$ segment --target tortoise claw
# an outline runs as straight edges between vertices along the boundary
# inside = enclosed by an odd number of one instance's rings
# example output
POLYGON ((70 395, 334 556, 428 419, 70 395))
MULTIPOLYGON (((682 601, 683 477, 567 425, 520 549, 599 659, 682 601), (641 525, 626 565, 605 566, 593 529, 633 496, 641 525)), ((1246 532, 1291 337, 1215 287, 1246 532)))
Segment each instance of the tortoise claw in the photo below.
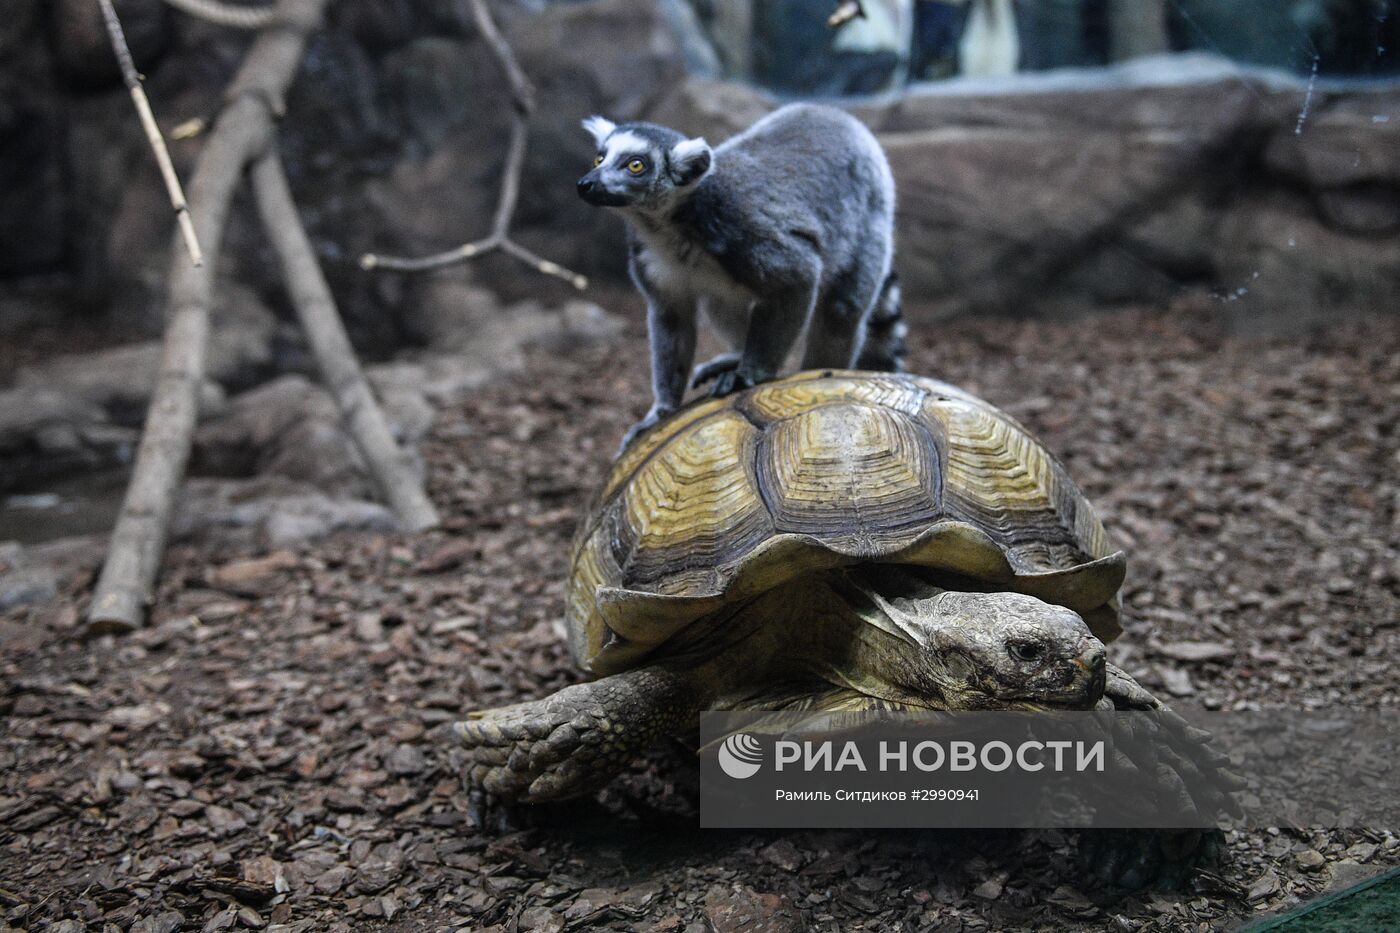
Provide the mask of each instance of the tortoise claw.
POLYGON ((1217 830, 1142 830, 1100 829, 1083 831, 1080 836, 1078 861, 1081 871, 1107 890, 1125 893, 1150 888, 1161 891, 1180 890, 1199 869, 1212 867, 1219 863, 1223 847, 1223 833, 1217 830))

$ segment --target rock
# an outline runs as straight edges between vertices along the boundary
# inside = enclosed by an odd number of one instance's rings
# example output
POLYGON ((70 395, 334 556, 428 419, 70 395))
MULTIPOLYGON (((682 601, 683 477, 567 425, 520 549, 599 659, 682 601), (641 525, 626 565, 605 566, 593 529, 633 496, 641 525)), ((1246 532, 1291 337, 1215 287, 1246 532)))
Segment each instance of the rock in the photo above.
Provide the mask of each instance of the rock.
POLYGON ((270 856, 262 855, 242 861, 242 879, 251 884, 271 888, 278 893, 289 890, 282 864, 270 856))
POLYGON ((172 524, 172 534, 176 539, 217 540, 229 547, 263 546, 272 548, 289 546, 344 530, 390 532, 397 527, 393 514, 383 505, 362 499, 336 499, 306 485, 274 476, 248 480, 190 480, 181 490, 172 524))
POLYGON ((648 116, 656 122, 679 128, 692 135, 702 136, 714 146, 746 128, 778 106, 777 99, 750 85, 693 78, 688 78, 676 85, 648 116))
MULTIPOLYGON (((529 342, 563 352, 593 342, 605 343, 618 339, 626 329, 626 322, 619 316, 606 311, 594 302, 576 300, 565 303, 559 310, 552 327, 548 323, 541 329, 541 333, 529 342)), ((539 313, 537 309, 516 306, 516 312, 539 313)), ((554 312, 543 312, 548 315, 554 312)))
POLYGON ((1358 842, 1349 847, 1346 851, 1347 858, 1363 863, 1370 861, 1377 851, 1378 847, 1375 844, 1367 842, 1358 842))
POLYGON ((787 839, 779 839, 760 850, 759 856, 766 861, 788 872, 795 872, 801 868, 804 863, 804 859, 792 842, 787 839))
POLYGON ((1180 697, 1193 696, 1196 692, 1196 688, 1192 682, 1188 672, 1180 668, 1164 665, 1157 668, 1158 673, 1167 692, 1173 696, 1180 697))
POLYGON ((418 747, 411 745, 398 745, 386 761, 386 767, 389 773, 398 776, 406 776, 418 774, 425 770, 427 766, 427 761, 422 751, 418 747))
POLYGON ((1298 867, 1304 871, 1313 872, 1321 870, 1326 864, 1326 858, 1316 850, 1309 848, 1295 856, 1295 861, 1298 867))
MULTIPOLYGON (((52 400, 48 406, 67 407, 65 421, 77 425, 112 419, 133 426, 140 425, 157 379, 163 349, 160 341, 153 340, 116 346, 92 352, 56 356, 39 364, 22 367, 15 376, 16 386, 52 400)), ((229 288, 215 307, 214 318, 217 324, 210 334, 206 371, 210 380, 238 384, 251 381, 255 374, 271 363, 276 323, 272 313, 244 288, 229 288)), ((206 385, 200 408, 206 412, 221 405, 222 392, 206 385)), ((0 423, 0 437, 4 437, 5 427, 0 423)))
POLYGON ((1280 885, 1277 875, 1270 868, 1249 885, 1246 897, 1249 903, 1254 904, 1268 899, 1278 893, 1280 885))
POLYGON ((1006 877, 1003 873, 997 873, 979 884, 972 891, 973 896, 987 900, 994 900, 1000 897, 1003 891, 1006 877))
POLYGON ((794 933, 805 929, 805 924, 795 906, 785 896, 769 893, 760 893, 744 885, 734 885, 730 887, 714 886, 705 894, 704 905, 705 916, 716 933, 794 933))
POLYGON ((274 589, 283 572, 297 565, 297 558, 288 551, 279 551, 264 557, 236 561, 216 567, 209 575, 208 582, 213 587, 231 594, 253 597, 263 595, 274 589))
POLYGON ((182 914, 173 910, 166 910, 156 915, 136 921, 131 928, 130 933, 175 933, 184 926, 185 920, 182 914))
POLYGON ((337 531, 348 530, 390 532, 396 530, 397 524, 391 512, 385 507, 376 503, 351 500, 332 500, 323 496, 311 495, 278 501, 253 511, 264 516, 266 541, 272 546, 284 546, 322 537, 337 531))
POLYGON ((402 386, 392 386, 375 392, 396 441, 402 445, 414 447, 426 436, 432 425, 435 414, 435 410, 422 393, 414 389, 402 386))
POLYGON ((1179 641, 1157 645, 1154 652, 1170 659, 1186 663, 1223 662, 1233 659, 1235 652, 1234 646, 1224 643, 1200 641, 1179 641))
POLYGON ((339 891, 345 884, 351 874, 351 869, 345 866, 335 866, 325 871, 314 880, 313 887, 316 892, 325 895, 332 895, 339 891))
MULTIPOLYGON (((1397 121, 1372 122, 1396 107, 1396 90, 1333 90, 1317 95, 1304 133, 1295 132, 1304 83, 1204 54, 1146 58, 1123 66, 921 86, 895 100, 851 108, 877 132, 889 155, 899 193, 897 266, 914 309, 940 316, 980 310, 1029 315, 1129 303, 1163 303, 1186 286, 1206 286, 1227 297, 1231 316, 1295 329, 1338 306, 1337 285, 1344 282, 1349 307, 1388 307, 1396 302, 1395 286, 1365 271, 1400 263, 1400 196, 1395 195, 1397 121), (1262 189, 1248 159, 1223 161, 1215 153, 1251 147, 1273 174, 1262 189)), ((718 142, 777 105, 758 90, 734 84, 690 79, 676 86, 648 116, 718 142)))
POLYGON ((199 472, 237 476, 255 474, 280 476, 340 496, 368 496, 372 492, 358 449, 343 429, 337 408, 327 392, 300 376, 284 376, 233 398, 223 416, 200 428, 195 439, 194 463, 199 472))
POLYGON ((404 319, 413 340, 438 350, 469 349, 476 338, 476 330, 485 322, 499 316, 503 312, 500 303, 494 292, 475 283, 466 270, 458 270, 454 273, 437 276, 423 287, 404 319))
POLYGON ((18 46, 27 39, 37 23, 41 0, 13 0, 7 6, 5 15, 0 21, 0 58, 9 57, 18 46))
MULTIPOLYGON (((6 93, 0 99, 0 277, 52 267, 62 259, 65 248, 65 209, 69 194, 58 140, 61 129, 58 117, 48 109, 30 102, 4 86, 0 86, 6 93)), ((20 19, 33 13, 25 13, 26 3, 21 3, 20 19)), ((5 33, 0 30, 0 49, 5 41, 5 33)), ((4 19, 10 19, 8 8, 4 19)))
POLYGON ((391 843, 381 843, 374 846, 365 860, 358 865, 355 870, 354 890, 358 893, 370 894, 379 893, 394 883, 403 874, 405 859, 403 851, 391 843))
POLYGON ((357 614, 353 626, 356 638, 368 644, 375 644, 383 641, 385 634, 385 629, 380 613, 372 611, 357 614))
POLYGON ((0 612, 5 612, 16 607, 28 605, 40 605, 54 599, 58 594, 56 574, 46 568, 0 571, 0 612))
POLYGON ((358 448, 343 428, 338 417, 325 417, 293 422, 270 448, 264 451, 258 467, 258 473, 285 477, 337 495, 369 496, 373 493, 358 448))
POLYGON ((45 387, 26 386, 0 391, 0 491, 11 489, 17 484, 31 486, 80 471, 103 469, 129 461, 137 440, 136 430, 111 426, 103 409, 73 394, 45 387))
POLYGON ((564 919, 562 914, 547 907, 538 906, 528 908, 519 915, 518 928, 523 933, 561 933, 565 926, 564 919))
POLYGON ((1369 868, 1350 858, 1346 858, 1336 862, 1331 863, 1329 867, 1330 877, 1326 890, 1330 892, 1344 890, 1379 873, 1373 868, 1369 868))
POLYGON ((85 536, 59 539, 25 547, 13 542, 0 542, 0 613, 19 606, 44 604, 55 598, 66 580, 70 580, 77 574, 92 572, 100 562, 105 551, 105 543, 101 538, 85 536))
POLYGON ((1369 235, 1338 227, 1313 212, 1300 209, 1296 199, 1278 190, 1244 196, 1222 222, 1218 236, 1227 247, 1219 256, 1219 276, 1232 299, 1226 306, 1238 329, 1259 321, 1279 332, 1294 332, 1322 323, 1343 307, 1387 306, 1392 299, 1387 285, 1371 277, 1358 274, 1361 269, 1400 263, 1400 237, 1369 235))
MULTIPOLYGON (((386 56, 382 64, 385 93, 398 103, 393 116, 404 124, 402 132, 420 152, 431 151, 444 142, 451 133, 465 127, 469 133, 480 112, 482 88, 499 87, 497 75, 499 67, 482 44, 437 36, 428 36, 414 41, 386 56)), ((491 131, 489 127, 478 127, 479 131, 491 131)), ((499 129, 506 128, 503 120, 499 129)))

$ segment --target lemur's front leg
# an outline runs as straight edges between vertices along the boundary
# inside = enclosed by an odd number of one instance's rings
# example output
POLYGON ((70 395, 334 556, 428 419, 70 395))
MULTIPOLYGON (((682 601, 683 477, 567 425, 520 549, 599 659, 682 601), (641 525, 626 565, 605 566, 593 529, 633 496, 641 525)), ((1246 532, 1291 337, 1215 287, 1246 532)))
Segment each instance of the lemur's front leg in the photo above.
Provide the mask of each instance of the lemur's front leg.
POLYGON ((776 377, 811 316, 817 293, 818 276, 810 273, 791 283, 775 288, 762 297, 753 308, 741 360, 735 369, 720 373, 715 380, 713 395, 718 397, 771 380, 776 377))
POLYGON ((651 350, 653 404, 647 415, 630 428, 619 447, 619 454, 637 437, 655 425, 679 407, 685 391, 696 349, 696 308, 694 300, 648 292, 648 326, 651 350))

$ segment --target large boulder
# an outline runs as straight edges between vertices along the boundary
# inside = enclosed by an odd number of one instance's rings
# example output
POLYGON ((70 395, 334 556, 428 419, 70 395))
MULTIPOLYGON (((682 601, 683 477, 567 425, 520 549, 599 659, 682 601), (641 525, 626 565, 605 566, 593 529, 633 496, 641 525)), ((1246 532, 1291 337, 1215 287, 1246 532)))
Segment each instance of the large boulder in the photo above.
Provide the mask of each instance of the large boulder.
MULTIPOLYGON (((911 314, 934 318, 976 312, 1042 316, 1133 303, 1163 303, 1187 287, 1217 293, 1234 317, 1292 326, 1343 310, 1391 307, 1400 301, 1400 282, 1375 270, 1394 267, 1400 246, 1400 122, 1387 118, 1400 104, 1396 87, 1308 83, 1279 73, 1238 66, 1215 57, 1191 55, 1147 59, 1119 68, 944 82, 886 101, 851 108, 879 134, 894 169, 898 190, 897 264, 911 314)), ((658 104, 651 116, 689 132, 721 141, 777 105, 761 92, 735 84, 689 79, 658 104)))
POLYGON ((62 259, 65 248, 65 214, 67 195, 62 162, 61 125, 57 116, 51 109, 0 82, 0 276, 52 268, 62 259))

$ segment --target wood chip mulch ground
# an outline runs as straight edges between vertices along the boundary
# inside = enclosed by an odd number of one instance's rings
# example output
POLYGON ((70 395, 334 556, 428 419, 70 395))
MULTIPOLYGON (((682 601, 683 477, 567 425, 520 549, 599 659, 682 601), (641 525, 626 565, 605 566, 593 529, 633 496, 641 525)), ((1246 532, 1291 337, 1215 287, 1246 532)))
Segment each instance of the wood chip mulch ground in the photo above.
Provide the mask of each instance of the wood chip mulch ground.
MULTIPOLYGON (((747 930, 1222 930, 1400 862, 1400 830, 1262 830, 1230 835, 1227 863, 1180 893, 1105 898, 1075 874, 1072 833, 702 832, 696 828, 689 766, 677 753, 658 752, 593 800, 542 810, 528 830, 485 836, 468 826, 465 796, 437 731, 465 708, 541 696, 576 678, 557 631, 572 526, 624 427, 647 407, 643 342, 637 332, 620 345, 533 357, 526 372, 441 415, 426 449, 433 496, 450 522, 445 530, 416 537, 344 536, 289 552, 212 553, 176 546, 164 573, 152 626, 134 635, 82 644, 74 637, 91 578, 75 578, 57 603, 0 616, 0 928, 65 931, 627 930, 654 933, 747 930)), ((1212 708, 1396 708, 1400 675, 1400 316, 1360 320, 1308 339, 1230 335, 1208 304, 1167 314, 1128 312, 1057 323, 980 320, 922 327, 911 368, 945 377, 1009 409, 1059 453, 1133 559, 1124 599, 1129 631, 1110 654, 1155 691, 1212 708)))

